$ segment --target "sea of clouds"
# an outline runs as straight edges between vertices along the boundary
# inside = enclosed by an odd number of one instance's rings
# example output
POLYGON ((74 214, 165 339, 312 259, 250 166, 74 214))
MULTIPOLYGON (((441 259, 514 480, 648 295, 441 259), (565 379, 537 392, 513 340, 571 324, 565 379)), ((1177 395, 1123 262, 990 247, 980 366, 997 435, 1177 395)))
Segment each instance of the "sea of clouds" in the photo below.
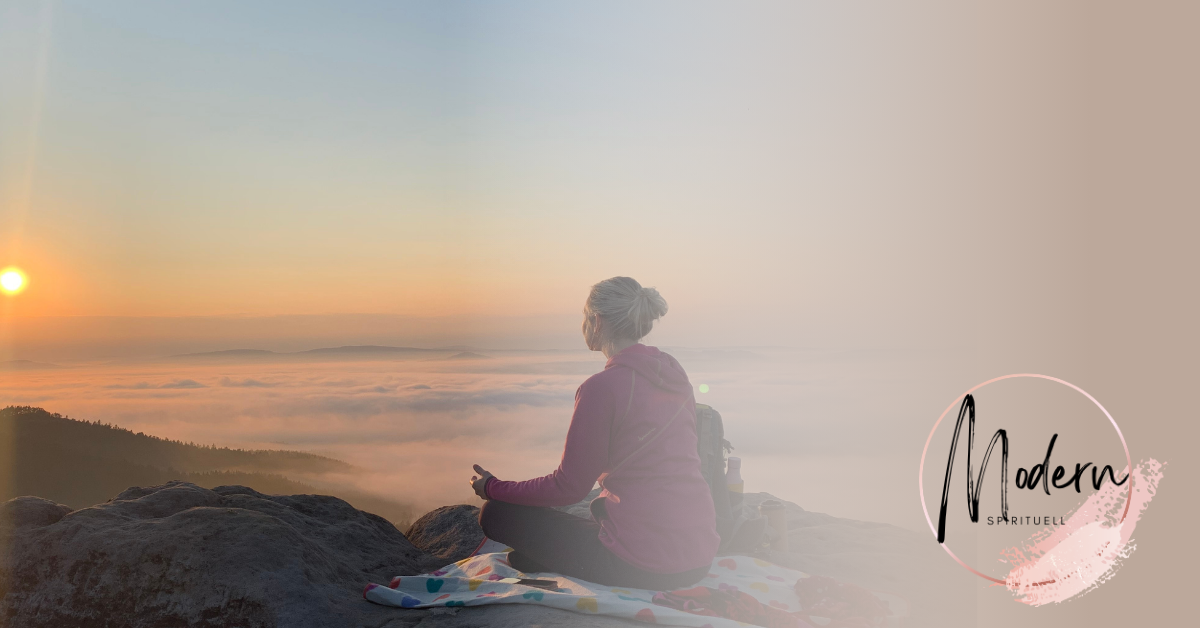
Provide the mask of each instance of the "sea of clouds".
MULTIPOLYGON (((524 480, 551 472, 558 464, 578 384, 605 366, 602 355, 584 351, 476 351, 460 358, 451 350, 385 354, 218 354, 57 365, 8 372, 0 383, 0 404, 35 405, 79 419, 98 420, 158 436, 200 444, 259 449, 294 449, 325 455, 350 462, 358 471, 341 476, 294 477, 317 486, 348 485, 421 508, 476 500, 467 483, 477 463, 504 479, 524 480)), ((933 413, 942 408, 916 398, 911 355, 899 360, 880 354, 763 348, 695 349, 666 347, 688 370, 698 401, 715 406, 725 418, 727 436, 743 459, 747 491, 767 491, 811 509, 840 516, 919 527, 914 469, 926 431, 935 416, 921 413, 922 403, 933 413), (911 484, 915 494, 894 488, 911 484)))

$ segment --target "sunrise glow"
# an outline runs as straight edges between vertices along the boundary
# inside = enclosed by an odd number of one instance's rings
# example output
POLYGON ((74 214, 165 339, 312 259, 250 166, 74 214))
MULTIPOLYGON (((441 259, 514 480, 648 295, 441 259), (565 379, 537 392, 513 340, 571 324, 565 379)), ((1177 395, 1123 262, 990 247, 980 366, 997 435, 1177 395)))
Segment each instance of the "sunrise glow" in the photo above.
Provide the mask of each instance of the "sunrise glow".
POLYGON ((27 283, 25 275, 19 269, 13 268, 8 268, 0 272, 0 289, 7 294, 16 294, 22 291, 27 283))

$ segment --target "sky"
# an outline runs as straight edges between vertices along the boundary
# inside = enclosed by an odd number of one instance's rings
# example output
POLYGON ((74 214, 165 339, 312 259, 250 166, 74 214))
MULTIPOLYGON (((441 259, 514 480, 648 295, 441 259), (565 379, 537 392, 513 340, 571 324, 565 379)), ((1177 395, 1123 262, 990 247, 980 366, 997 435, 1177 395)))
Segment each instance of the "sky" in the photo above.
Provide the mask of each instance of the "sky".
MULTIPOLYGON (((180 367, 174 354, 244 348, 290 351, 358 344, 575 352, 545 385, 549 401, 465 411, 473 430, 486 430, 488 416, 503 416, 515 438, 541 425, 520 474, 554 464, 567 394, 601 364, 580 342, 580 309, 592 283, 622 274, 659 289, 671 308, 646 341, 673 349, 695 378, 707 380, 748 456, 748 480, 821 512, 921 528, 916 469, 927 431, 952 398, 977 383, 1008 373, 1051 373, 1098 396, 1120 424, 1136 461, 1149 456, 1168 462, 1168 482, 1144 524, 1146 563, 1131 562, 1110 599, 1162 600, 1181 595, 1186 578, 1162 579, 1172 563, 1149 549, 1182 546, 1196 507, 1170 492, 1171 461, 1187 460, 1197 433, 1186 398, 1197 377, 1197 261, 1200 74, 1195 71, 1197 8, 1186 3, 1065 1, 856 3, 528 2, 287 3, 95 3, 0 0, 0 267, 18 266, 30 280, 20 295, 0 295, 0 359, 54 363, 64 369, 0 373, 4 398, 173 437, 334 449, 367 467, 386 470, 390 449, 348 448, 343 434, 354 413, 288 410, 327 393, 403 409, 361 420, 383 431, 422 421, 403 404, 435 393, 404 389, 422 376, 396 367, 180 367), (751 368, 714 348, 772 356, 751 368), (253 380, 279 386, 225 385, 253 380)), ((550 366, 519 374, 435 373, 440 386, 493 392, 536 381, 550 366)), ((1057 617, 1124 618, 1116 603, 1090 601, 1057 617)))
MULTIPOLYGON (((86 3, 9 2, 3 5, 0 110, 0 225, 6 262, 25 269, 31 280, 21 299, 7 303, 9 317, 258 317, 371 313, 421 317, 575 315, 591 283, 623 273, 660 288, 674 308, 678 341, 696 345, 839 345, 970 326, 945 303, 957 286, 982 279, 1017 300, 1040 299, 1054 312, 1070 309, 1075 291, 1035 272, 1048 261, 1076 276, 1088 250, 1076 229, 1083 133, 1080 43, 1064 7, 1047 8, 1043 23, 1027 23, 1018 9, 916 5, 906 10, 822 5, 621 4, 607 8, 549 3, 361 3, 350 9, 296 2, 285 13, 265 5, 130 3, 102 9, 86 3), (996 52, 1014 34, 1027 44, 996 52)), ((1025 319, 1005 298, 985 303, 1025 319)))

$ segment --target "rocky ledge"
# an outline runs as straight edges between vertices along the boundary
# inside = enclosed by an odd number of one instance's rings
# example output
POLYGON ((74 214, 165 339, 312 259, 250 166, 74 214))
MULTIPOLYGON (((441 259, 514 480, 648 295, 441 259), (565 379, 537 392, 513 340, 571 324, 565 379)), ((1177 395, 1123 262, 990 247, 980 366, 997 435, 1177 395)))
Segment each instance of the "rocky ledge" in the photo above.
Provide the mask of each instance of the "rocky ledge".
MULTIPOLYGON (((363 600, 362 591, 367 582, 388 582, 393 575, 423 573, 469 554, 482 536, 474 519, 479 509, 471 506, 451 506, 427 514, 410 531, 420 548, 384 518, 355 509, 341 499, 319 495, 269 496, 241 486, 225 486, 207 490, 190 483, 172 482, 157 487, 131 488, 104 504, 77 510, 37 497, 19 497, 0 504, 0 625, 16 627, 78 627, 123 626, 164 628, 177 626, 320 627, 481 626, 480 613, 463 612, 453 616, 376 606, 363 600)), ((532 606, 519 608, 465 609, 486 611, 488 626, 575 625, 575 614, 532 606)), ((625 626, 625 622, 578 616, 584 626, 625 626)))
MULTIPOLYGON (((361 597, 366 582, 386 583, 395 575, 424 573, 469 555, 482 539, 474 505, 445 506, 426 514, 403 533, 383 518, 356 509, 338 498, 318 495, 269 496, 241 486, 224 486, 208 490, 183 481, 154 487, 129 489, 105 503, 77 510, 38 497, 22 497, 0 504, 0 625, 18 627, 69 627, 124 626, 161 628, 179 626, 307 627, 496 626, 568 625, 596 628, 641 625, 601 616, 587 616, 539 606, 501 605, 461 609, 405 610, 373 605, 361 597)), ((771 557, 778 563, 905 595, 915 567, 921 573, 915 533, 882 524, 869 524, 812 513, 787 502, 790 552, 771 557)), ((771 496, 764 494, 746 494, 749 506, 771 496)), ((564 510, 586 514, 586 506, 564 510)))

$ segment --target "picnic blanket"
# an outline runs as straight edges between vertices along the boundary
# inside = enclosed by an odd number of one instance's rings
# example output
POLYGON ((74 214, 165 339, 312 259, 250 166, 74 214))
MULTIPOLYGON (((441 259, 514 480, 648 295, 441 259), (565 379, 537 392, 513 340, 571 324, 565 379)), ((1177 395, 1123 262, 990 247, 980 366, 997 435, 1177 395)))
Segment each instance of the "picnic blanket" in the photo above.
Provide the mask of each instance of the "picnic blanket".
MULTIPOLYGON (((395 577, 389 586, 368 584, 363 598, 376 603, 403 608, 453 607, 511 603, 536 604, 587 614, 605 615, 666 625, 718 628, 745 626, 749 624, 724 617, 700 615, 663 604, 663 594, 651 590, 611 587, 554 574, 525 574, 511 567, 502 551, 472 556, 428 574, 395 577), (497 581, 503 578, 525 578, 555 579, 559 585, 554 591, 497 581), (655 603, 655 593, 659 593, 659 603, 655 603)), ((805 614, 796 589, 797 582, 811 576, 745 555, 714 558, 710 573, 698 585, 716 590, 746 593, 766 607, 797 614, 798 627, 830 625, 830 619, 805 614)), ((905 614, 905 602, 894 596, 876 593, 877 597, 889 606, 893 617, 905 614)))

